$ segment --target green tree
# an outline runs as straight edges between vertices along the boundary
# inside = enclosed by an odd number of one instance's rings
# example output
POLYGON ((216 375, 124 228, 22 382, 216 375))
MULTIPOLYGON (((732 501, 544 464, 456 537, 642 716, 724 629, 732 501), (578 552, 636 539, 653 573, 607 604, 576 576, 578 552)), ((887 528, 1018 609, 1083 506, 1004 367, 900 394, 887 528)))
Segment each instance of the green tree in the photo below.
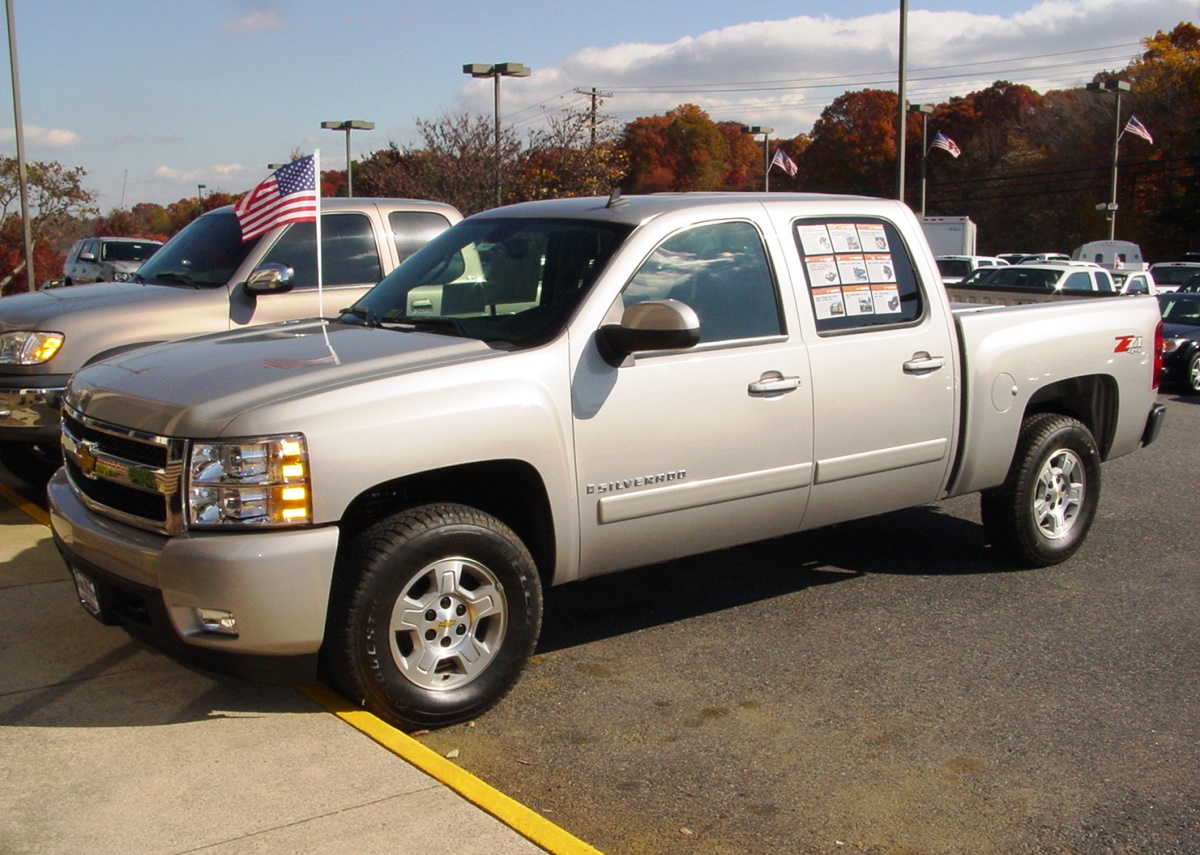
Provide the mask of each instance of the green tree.
POLYGON ((663 116, 638 119, 626 126, 621 142, 629 163, 629 170, 622 188, 637 193, 668 191, 722 190, 731 171, 729 149, 725 136, 704 110, 694 105, 684 104, 663 116))

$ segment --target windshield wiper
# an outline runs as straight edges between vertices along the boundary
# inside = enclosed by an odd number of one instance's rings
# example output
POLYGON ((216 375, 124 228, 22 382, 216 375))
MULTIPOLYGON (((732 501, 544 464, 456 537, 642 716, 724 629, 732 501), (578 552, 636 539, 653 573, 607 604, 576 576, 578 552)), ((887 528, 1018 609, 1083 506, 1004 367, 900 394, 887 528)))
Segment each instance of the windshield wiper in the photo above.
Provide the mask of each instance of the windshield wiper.
POLYGON ((194 280, 191 276, 181 272, 169 271, 154 273, 154 280, 166 282, 176 282, 196 288, 200 287, 199 283, 194 280))
POLYGON ((388 328, 393 328, 419 330, 443 333, 450 333, 459 337, 471 337, 467 332, 459 319, 445 316, 418 316, 406 315, 394 316, 388 315, 378 325, 388 328))
POLYGON ((368 327, 379 328, 381 324, 377 313, 373 308, 356 306, 352 306, 338 310, 340 314, 349 314, 355 317, 362 319, 368 327))

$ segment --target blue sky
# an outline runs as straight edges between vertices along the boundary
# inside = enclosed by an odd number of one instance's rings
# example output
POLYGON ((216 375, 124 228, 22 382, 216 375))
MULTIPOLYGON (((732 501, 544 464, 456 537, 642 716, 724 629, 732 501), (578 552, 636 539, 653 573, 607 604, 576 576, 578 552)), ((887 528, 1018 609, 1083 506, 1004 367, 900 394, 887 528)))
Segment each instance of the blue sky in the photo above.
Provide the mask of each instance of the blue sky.
MULTIPOLYGON (((622 123, 685 103, 700 104, 713 118, 773 126, 780 137, 808 131, 828 102, 846 90, 896 87, 899 0, 754 0, 654 0, 509 0, 503 3, 419 0, 13 0, 27 158, 83 167, 102 211, 139 202, 167 204, 206 188, 238 194, 266 177, 266 164, 320 147, 324 168, 344 167, 345 135, 319 129, 323 120, 359 119, 375 122, 376 130, 352 135, 353 156, 418 141, 414 121, 467 111, 492 116, 493 85, 462 75, 463 63, 522 62, 533 69, 532 77, 502 82, 502 115, 523 131, 556 111, 583 104, 575 89, 595 87, 612 94, 602 110, 622 123)), ((1123 67, 1139 50, 1139 38, 1197 19, 1200 3, 1189 0, 909 0, 908 94, 911 101, 937 102, 1007 78, 1043 90, 1083 85, 1097 71, 1123 67)), ((9 66, 5 61, 0 77, 0 153, 15 155, 9 66)))

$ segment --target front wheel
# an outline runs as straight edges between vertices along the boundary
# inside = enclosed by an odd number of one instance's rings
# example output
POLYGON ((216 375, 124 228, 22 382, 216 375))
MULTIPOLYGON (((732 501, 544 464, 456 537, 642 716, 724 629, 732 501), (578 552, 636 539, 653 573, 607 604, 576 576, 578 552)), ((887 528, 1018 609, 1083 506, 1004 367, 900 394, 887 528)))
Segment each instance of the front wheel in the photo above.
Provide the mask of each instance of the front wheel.
POLYGON ((343 587, 332 605, 322 660, 323 676, 353 700, 390 723, 407 730, 450 725, 478 715, 499 701, 514 685, 534 649, 540 631, 542 603, 541 585, 532 557, 516 535, 499 520, 473 508, 451 504, 432 504, 403 511, 368 528, 344 550, 343 587))
POLYGON ((1082 545, 1094 520, 1100 495, 1100 455, 1094 439, 1088 428, 1076 419, 1056 414, 1038 414, 1025 419, 1011 467, 1004 484, 981 495, 981 515, 990 541, 996 550, 1017 563, 1032 567, 1050 566, 1067 560, 1082 545))

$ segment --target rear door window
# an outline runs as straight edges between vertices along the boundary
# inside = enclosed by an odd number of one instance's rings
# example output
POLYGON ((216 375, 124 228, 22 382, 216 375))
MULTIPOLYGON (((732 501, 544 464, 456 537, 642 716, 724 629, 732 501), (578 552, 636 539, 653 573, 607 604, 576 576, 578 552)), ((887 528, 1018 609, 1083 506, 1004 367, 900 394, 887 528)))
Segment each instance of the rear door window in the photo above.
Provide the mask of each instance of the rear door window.
POLYGON ((398 262, 402 262, 450 226, 448 220, 440 214, 427 211, 392 211, 388 217, 397 252, 398 262))
POLYGON ((910 255, 898 232, 890 222, 863 217, 806 219, 794 221, 794 236, 808 282, 808 295, 820 335, 913 323, 924 313, 924 299, 910 255))

